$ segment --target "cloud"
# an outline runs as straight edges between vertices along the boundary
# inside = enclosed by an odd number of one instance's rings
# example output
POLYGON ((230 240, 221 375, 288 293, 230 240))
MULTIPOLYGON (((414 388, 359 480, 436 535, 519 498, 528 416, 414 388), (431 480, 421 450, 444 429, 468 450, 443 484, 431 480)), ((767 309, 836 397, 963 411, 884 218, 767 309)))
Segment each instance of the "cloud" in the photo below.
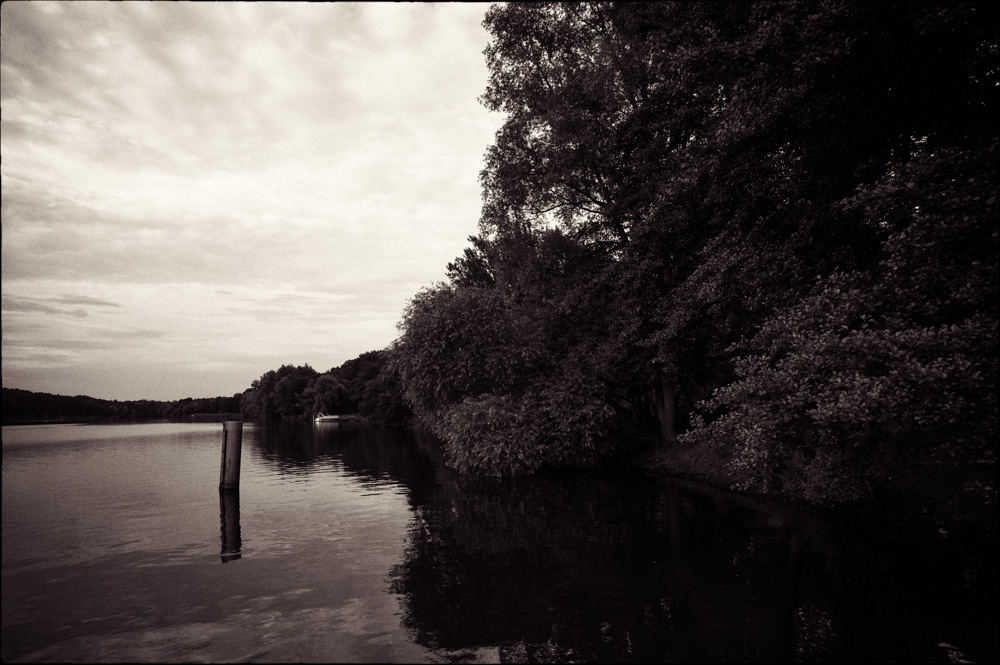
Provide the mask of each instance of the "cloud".
POLYGON ((106 300, 76 295, 65 294, 56 297, 38 298, 21 298, 3 294, 0 306, 4 312, 34 312, 47 314, 66 315, 80 318, 88 316, 88 311, 82 307, 70 309, 65 306, 82 305, 101 308, 114 307, 121 307, 117 304, 106 300))
MULTIPOLYGON (((481 205, 477 177, 484 152, 500 122, 475 101, 485 87, 483 5, 419 3, 3 3, 0 27, 0 151, 2 155, 2 269, 4 304, 4 358, 23 338, 8 338, 8 326, 44 325, 39 333, 53 343, 91 340, 98 328, 74 328, 73 321, 106 324, 109 316, 123 329, 160 330, 164 334, 141 345, 122 341, 119 356, 134 363, 209 365, 227 348, 248 363, 289 355, 325 368, 393 341, 399 314, 417 287, 443 279, 446 263, 459 255, 476 227, 481 205)), ((90 389, 127 398, 98 366, 109 359, 99 354, 88 357, 76 380, 90 389)), ((202 392, 151 381, 146 395, 202 392)), ((49 372, 30 376, 30 362, 24 359, 17 380, 50 381, 49 372)), ((248 367, 232 372, 232 381, 244 381, 248 367)), ((150 373, 135 369, 137 383, 150 373)), ((271 367, 257 365, 256 377, 271 367)))
POLYGON ((53 299, 56 303, 72 305, 74 304, 81 305, 87 305, 103 307, 121 307, 119 304, 102 299, 85 296, 68 294, 64 294, 53 299))
POLYGON ((64 314, 77 317, 83 317, 87 316, 87 312, 83 309, 79 309, 70 310, 54 307, 35 300, 14 298, 4 296, 2 300, 2 310, 5 312, 39 312, 47 314, 64 314))

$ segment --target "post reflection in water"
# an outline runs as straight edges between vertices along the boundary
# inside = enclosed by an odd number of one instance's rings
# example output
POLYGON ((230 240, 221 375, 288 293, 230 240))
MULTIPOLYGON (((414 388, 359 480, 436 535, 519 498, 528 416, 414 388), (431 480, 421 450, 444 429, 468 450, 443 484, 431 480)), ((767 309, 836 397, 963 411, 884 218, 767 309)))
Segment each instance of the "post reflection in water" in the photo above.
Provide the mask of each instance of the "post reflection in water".
POLYGON ((220 489, 220 512, 221 554, 221 562, 225 563, 241 558, 241 546, 240 513, 239 490, 226 490, 220 489))

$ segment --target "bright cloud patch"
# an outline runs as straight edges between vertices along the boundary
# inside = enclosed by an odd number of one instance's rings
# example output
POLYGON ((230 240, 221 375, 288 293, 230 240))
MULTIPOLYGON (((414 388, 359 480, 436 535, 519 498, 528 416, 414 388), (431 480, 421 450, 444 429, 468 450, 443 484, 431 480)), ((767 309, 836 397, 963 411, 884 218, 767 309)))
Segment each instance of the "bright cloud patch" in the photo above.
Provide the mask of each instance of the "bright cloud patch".
POLYGON ((404 304, 417 288, 443 278, 445 264, 461 253, 478 220, 481 196, 476 179, 485 149, 502 119, 485 111, 476 101, 487 81, 482 52, 489 38, 480 25, 487 5, 355 3, 3 3, 0 44, 2 185, 3 382, 8 387, 121 399, 158 399, 233 394, 280 363, 310 363, 321 371, 391 342, 404 304))

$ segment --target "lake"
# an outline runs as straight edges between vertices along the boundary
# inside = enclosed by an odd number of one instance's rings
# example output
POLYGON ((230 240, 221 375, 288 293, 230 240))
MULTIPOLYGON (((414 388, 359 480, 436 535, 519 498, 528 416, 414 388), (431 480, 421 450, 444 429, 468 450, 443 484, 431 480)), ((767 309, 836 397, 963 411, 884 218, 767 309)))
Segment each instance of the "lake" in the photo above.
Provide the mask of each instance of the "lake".
POLYGON ((623 469, 549 474, 514 481, 463 477, 445 466, 439 443, 408 429, 346 423, 244 426, 240 491, 218 492, 222 424, 147 423, 3 427, 2 481, 2 658, 4 662, 501 662, 783 661, 994 662, 998 659, 996 548, 749 498, 685 481, 656 481, 623 469))

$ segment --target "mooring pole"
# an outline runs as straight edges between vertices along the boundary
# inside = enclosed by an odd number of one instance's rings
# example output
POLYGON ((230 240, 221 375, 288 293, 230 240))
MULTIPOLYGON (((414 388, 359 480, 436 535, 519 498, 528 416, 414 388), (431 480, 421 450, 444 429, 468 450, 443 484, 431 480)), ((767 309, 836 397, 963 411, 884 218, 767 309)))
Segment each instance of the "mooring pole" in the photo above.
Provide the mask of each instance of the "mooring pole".
POLYGON ((243 421, 224 421, 222 453, 219 490, 237 490, 239 486, 241 448, 243 421))
POLYGON ((241 538, 240 519, 239 490, 220 490, 220 514, 221 552, 221 562, 224 563, 241 558, 241 538))

